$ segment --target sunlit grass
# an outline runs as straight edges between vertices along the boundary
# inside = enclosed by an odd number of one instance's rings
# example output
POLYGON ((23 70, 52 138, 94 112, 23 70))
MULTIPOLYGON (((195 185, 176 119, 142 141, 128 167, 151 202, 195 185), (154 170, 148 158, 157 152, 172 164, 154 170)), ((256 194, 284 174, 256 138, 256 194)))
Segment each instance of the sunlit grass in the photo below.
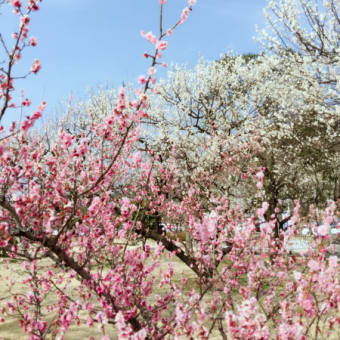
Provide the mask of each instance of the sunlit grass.
MULTIPOLYGON (((172 265, 175 271, 172 281, 185 295, 194 290, 198 292, 205 288, 204 284, 200 284, 199 280, 193 271, 180 261, 174 256, 163 255, 160 259, 160 267, 152 274, 156 276, 156 280, 153 293, 150 297, 150 302, 152 302, 152 297, 156 295, 163 295, 168 288, 168 286, 159 287, 159 271, 163 271, 167 269, 169 265, 172 265)), ((1 270, 0 285, 0 305, 2 305, 10 295, 14 293, 25 294, 27 288, 19 282, 26 276, 22 263, 14 260, 0 259, 1 270), (12 284, 5 278, 8 277, 16 284, 12 284)), ((65 337, 66 340, 87 339, 92 336, 99 340, 102 334, 96 325, 92 327, 86 326, 87 313, 81 314, 82 320, 80 325, 73 324, 68 330, 65 337)), ((19 340, 29 338, 18 325, 19 315, 12 315, 14 316, 5 317, 6 323, 0 323, 0 340, 19 340)), ((321 335, 318 335, 318 339, 336 340, 340 339, 340 331, 338 327, 329 337, 323 330, 327 316, 325 316, 318 325, 321 331, 321 335)), ((77 289, 80 283, 74 278, 68 287, 67 292, 70 297, 76 298, 77 289)), ((105 329, 112 339, 117 339, 117 337, 114 325, 108 324, 105 329)), ((55 293, 52 292, 46 297, 45 304, 54 304, 57 300, 55 293)), ((232 296, 235 303, 241 300, 241 296, 238 289, 232 289, 232 296)), ((243 274, 237 278, 240 286, 247 286, 247 275, 243 274)), ((221 336, 216 328, 211 334, 210 339, 221 339, 221 336)), ((51 323, 56 315, 53 313, 46 313, 44 318, 51 323)), ((218 269, 231 266, 230 260, 224 260, 218 269)), ((49 260, 44 260, 41 264, 41 270, 52 264, 49 260)), ((176 305, 174 304, 166 311, 165 316, 170 316, 174 310, 176 305)), ((212 296, 211 289, 205 295, 202 301, 209 301, 212 296)), ((269 281, 263 284, 262 288, 265 291, 271 286, 269 281)), ((276 326, 272 321, 268 321, 268 325, 274 331, 276 326)), ((310 334, 314 334, 316 325, 312 325, 310 334)), ((139 243, 130 248, 142 246, 139 243)), ((223 295, 221 286, 219 293, 223 295)), ((152 241, 149 245, 153 246, 152 241)))

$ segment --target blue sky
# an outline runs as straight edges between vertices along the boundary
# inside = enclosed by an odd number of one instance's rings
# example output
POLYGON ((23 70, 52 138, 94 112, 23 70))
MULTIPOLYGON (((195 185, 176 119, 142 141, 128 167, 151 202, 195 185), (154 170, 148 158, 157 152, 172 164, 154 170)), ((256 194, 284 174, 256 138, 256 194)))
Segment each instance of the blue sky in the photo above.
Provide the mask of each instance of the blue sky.
MULTIPOLYGON (((72 93, 73 98, 86 98, 88 87, 107 86, 118 86, 123 82, 131 82, 144 73, 150 63, 142 57, 143 52, 151 51, 151 45, 139 35, 141 30, 157 32, 159 17, 159 0, 44 0, 41 5, 41 10, 34 14, 31 23, 31 34, 38 38, 38 46, 26 51, 17 69, 27 68, 35 58, 40 58, 43 70, 37 75, 17 84, 18 89, 24 88, 34 105, 45 99, 49 105, 45 113, 49 116, 62 109, 62 105, 72 93)), ((179 27, 168 40, 169 46, 163 57, 163 62, 195 65, 200 56, 212 61, 231 49, 236 53, 256 52, 259 48, 252 38, 255 34, 255 23, 263 28, 264 22, 262 11, 266 4, 266 0, 199 0, 187 22, 179 27)), ((165 26, 170 26, 177 20, 183 8, 186 4, 186 0, 169 0, 164 8, 165 26)), ((17 24, 13 15, 3 8, 0 18, 0 31, 4 32, 15 28, 17 24)), ((165 77, 166 73, 162 72, 158 76, 165 77)))

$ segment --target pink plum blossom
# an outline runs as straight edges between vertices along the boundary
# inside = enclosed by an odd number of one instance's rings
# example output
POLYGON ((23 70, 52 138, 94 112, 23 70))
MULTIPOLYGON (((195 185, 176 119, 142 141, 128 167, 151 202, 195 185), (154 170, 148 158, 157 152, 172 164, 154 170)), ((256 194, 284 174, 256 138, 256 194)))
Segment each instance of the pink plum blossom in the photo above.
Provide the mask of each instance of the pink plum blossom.
POLYGON ((147 32, 141 31, 141 36, 150 42, 150 43, 155 44, 156 44, 158 40, 157 39, 155 35, 151 32, 147 32))
POLYGON ((166 49, 168 45, 169 44, 165 41, 158 41, 156 44, 156 48, 162 51, 166 49))
POLYGON ((29 44, 32 46, 37 46, 37 38, 35 37, 31 37, 29 41, 29 44))
POLYGON ((30 21, 30 17, 27 15, 23 15, 20 19, 21 26, 22 25, 28 25, 30 21))
POLYGON ((11 0, 11 3, 14 7, 19 8, 22 6, 22 2, 19 0, 11 0))
POLYGON ((141 84, 145 84, 147 82, 147 78, 143 75, 142 75, 138 77, 138 82, 141 84))
POLYGON ((183 9, 179 22, 181 24, 183 24, 187 19, 190 13, 190 9, 191 8, 187 7, 183 9))
POLYGON ((326 224, 321 224, 323 225, 318 226, 317 230, 318 234, 322 236, 327 236, 328 234, 329 236, 330 226, 326 224))
POLYGON ((169 29, 166 31, 166 35, 169 36, 173 34, 173 29, 169 29))
POLYGON ((31 71, 36 74, 37 73, 38 73, 41 68, 41 64, 39 60, 36 59, 33 64, 31 68, 31 71))
POLYGON ((150 76, 155 74, 156 72, 156 68, 154 67, 150 67, 148 70, 148 75, 150 76))

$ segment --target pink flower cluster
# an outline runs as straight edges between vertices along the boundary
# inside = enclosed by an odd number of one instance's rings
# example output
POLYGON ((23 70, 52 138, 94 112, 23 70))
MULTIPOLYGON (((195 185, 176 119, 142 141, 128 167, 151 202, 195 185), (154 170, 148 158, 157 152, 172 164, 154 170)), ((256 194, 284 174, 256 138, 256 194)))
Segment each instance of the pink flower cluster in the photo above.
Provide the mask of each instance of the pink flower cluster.
POLYGON ((270 332, 268 327, 266 324, 266 318, 263 314, 258 311, 258 303, 254 297, 247 300, 244 300, 235 313, 230 311, 226 313, 226 321, 228 326, 228 330, 230 335, 232 339, 257 340, 270 340, 270 332))
MULTIPOLYGON (((293 209, 292 228, 275 236, 273 232, 281 209, 276 207, 275 214, 268 216, 269 206, 259 195, 254 216, 247 215, 239 205, 230 204, 227 196, 216 194, 215 185, 218 177, 235 176, 251 188, 262 188, 266 170, 252 167, 246 174, 237 161, 238 155, 258 147, 256 140, 231 147, 227 152, 221 152, 219 171, 197 170, 189 181, 178 159, 183 156, 176 147, 166 144, 167 160, 163 159, 151 145, 141 149, 141 120, 149 115, 148 86, 153 83, 160 52, 167 48, 167 43, 150 32, 141 35, 155 45, 155 55, 145 54, 152 61, 146 76, 140 76, 139 81, 143 86, 132 100, 124 87, 120 88, 111 111, 104 119, 90 122, 85 128, 61 127, 53 138, 27 133, 41 116, 46 106, 45 101, 20 124, 12 124, 8 135, 0 143, 0 246, 13 259, 24 260, 22 269, 25 273, 19 282, 26 287, 27 294, 16 294, 14 289, 9 291, 9 297, 0 302, 1 323, 19 317, 19 324, 31 340, 65 337, 70 327, 98 327, 103 340, 108 340, 111 331, 118 334, 119 339, 139 340, 172 338, 177 339, 208 339, 213 332, 220 332, 221 337, 240 340, 291 339, 306 340, 313 330, 315 337, 321 334, 318 327, 322 322, 326 333, 332 333, 339 323, 340 292, 338 258, 327 254, 330 242, 329 232, 336 215, 337 204, 333 201, 320 213, 322 225, 314 224, 313 245, 306 255, 288 254, 285 244, 298 236, 298 227, 302 224, 299 201, 293 209), (255 230, 258 219, 264 222, 260 234, 255 230)), ((10 1, 19 14, 21 31, 13 36, 26 47, 30 11, 37 10, 41 1, 29 0, 24 14, 22 1, 10 1)), ((0 78, 4 112, 10 107, 10 91, 14 90, 13 77, 2 74, 0 78)), ((202 139, 197 142, 198 150, 207 150, 215 137, 222 151, 226 139, 213 135, 202 139)), ((184 22, 196 1, 189 0, 177 24, 184 22)), ((22 92, 21 107, 26 109, 31 103, 22 92)), ((30 72, 37 73, 40 69, 40 62, 36 59, 30 72)), ((36 46, 36 38, 31 38, 28 45, 36 46)), ((9 276, 10 287, 14 285, 13 278, 9 276)))

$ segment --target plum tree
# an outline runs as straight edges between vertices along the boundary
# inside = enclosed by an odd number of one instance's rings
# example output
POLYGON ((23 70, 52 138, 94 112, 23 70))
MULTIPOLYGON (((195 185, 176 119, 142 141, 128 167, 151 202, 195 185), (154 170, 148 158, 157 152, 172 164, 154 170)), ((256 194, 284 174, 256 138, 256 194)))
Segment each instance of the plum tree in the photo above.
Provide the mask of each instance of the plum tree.
MULTIPOLYGON (((310 336, 338 334, 340 291, 338 261, 330 246, 330 226, 336 221, 337 203, 331 200, 318 212, 320 225, 313 218, 317 207, 310 206, 308 225, 314 232, 308 249, 300 256, 288 256, 287 245, 299 236, 301 220, 299 201, 292 206, 291 227, 277 238, 278 217, 287 201, 300 196, 282 197, 280 192, 283 207, 272 201, 268 187, 271 174, 290 181, 294 175, 285 162, 294 158, 288 147, 282 155, 276 153, 288 137, 297 142, 298 131, 310 115, 318 125, 318 132, 327 133, 327 138, 305 137, 308 143, 296 144, 296 155, 308 145, 320 146, 331 159, 338 109, 336 103, 338 92, 319 80, 330 75, 336 79, 337 58, 325 71, 300 51, 261 56, 252 61, 232 57, 225 63, 200 64, 195 72, 175 72, 166 83, 155 84, 154 69, 160 62, 159 52, 168 48, 164 38, 187 19, 196 1, 189 0, 177 23, 166 31, 161 25, 159 35, 142 32, 142 36, 153 45, 153 53, 145 53, 152 63, 147 76, 138 78, 142 88, 130 93, 126 87, 91 98, 90 102, 72 109, 51 138, 32 133, 32 127, 42 114, 46 104, 42 103, 35 112, 20 123, 1 129, 0 160, 0 248, 16 261, 22 261, 24 275, 16 280, 8 278, 11 286, 20 283, 26 287, 25 295, 11 290, 10 296, 1 301, 1 323, 15 316, 30 340, 64 338, 71 326, 98 326, 103 340, 114 336, 120 339, 208 339, 217 333, 223 339, 306 339, 310 336), (191 244, 160 229, 162 222, 172 231, 180 225, 191 238, 191 244), (258 220, 264 221, 258 233, 255 227, 258 220), (131 246, 131 242, 141 238, 145 241, 131 246)), ((13 50, 3 44, 8 63, 1 70, 1 95, 3 115, 15 106, 11 95, 16 88, 12 72, 18 55, 27 45, 28 23, 31 19, 31 11, 39 9, 40 0, 21 1, 11 0, 10 4, 19 18, 21 33, 15 34, 13 50)), ((338 2, 323 1, 332 16, 338 2)), ((303 156, 299 156, 293 168, 301 172, 303 156)), ((304 178, 297 178, 295 184, 299 191, 305 185, 304 178)), ((282 11, 294 1, 276 2, 282 11)), ((35 61, 30 72, 39 73, 40 62, 35 61)), ((338 23, 334 21, 332 36, 338 34, 338 23)), ((160 0, 160 18, 167 1, 160 0)), ((29 100, 25 98, 19 106, 29 106, 29 100)), ((324 179, 318 172, 315 181, 324 179)), ((300 1, 307 6, 312 1, 300 1)))

